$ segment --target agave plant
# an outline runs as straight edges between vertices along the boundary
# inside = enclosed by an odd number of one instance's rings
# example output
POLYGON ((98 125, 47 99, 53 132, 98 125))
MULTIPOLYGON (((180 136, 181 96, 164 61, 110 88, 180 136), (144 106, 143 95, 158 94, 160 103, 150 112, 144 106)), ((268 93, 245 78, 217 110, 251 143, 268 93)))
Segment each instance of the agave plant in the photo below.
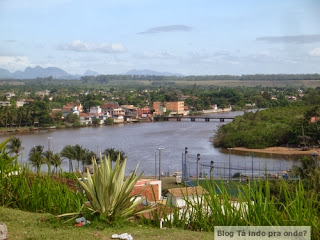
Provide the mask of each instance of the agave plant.
MULTIPOLYGON (((130 194, 135 184, 141 176, 142 173, 136 176, 137 166, 131 174, 125 179, 125 172, 126 160, 122 161, 118 158, 113 169, 110 157, 105 157, 103 162, 102 160, 99 166, 94 158, 92 161, 93 167, 93 176, 90 175, 89 171, 87 171, 87 180, 79 181, 79 182, 83 188, 90 203, 88 209, 94 213, 97 213, 109 220, 113 220, 119 218, 127 218, 139 212, 136 207, 143 201, 129 195, 130 194)), ((85 179, 83 175, 81 179, 85 179)))

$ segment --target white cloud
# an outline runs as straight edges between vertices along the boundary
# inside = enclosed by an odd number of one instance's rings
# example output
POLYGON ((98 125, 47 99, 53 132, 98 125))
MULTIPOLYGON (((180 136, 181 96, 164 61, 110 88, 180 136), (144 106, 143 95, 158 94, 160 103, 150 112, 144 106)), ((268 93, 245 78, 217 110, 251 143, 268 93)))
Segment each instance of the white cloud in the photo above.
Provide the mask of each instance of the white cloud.
POLYGON ((309 55, 312 56, 320 56, 320 48, 315 48, 309 52, 309 55))
POLYGON ((145 52, 139 54, 135 54, 134 57, 138 58, 147 59, 171 59, 175 58, 175 55, 172 53, 168 51, 164 51, 156 52, 145 51, 145 52))
POLYGON ((20 70, 24 70, 26 67, 31 66, 33 65, 28 58, 29 57, 23 56, 0 56, 0 68, 3 68, 13 72, 13 71, 20 70))
POLYGON ((63 44, 59 46, 58 45, 58 50, 72 51, 79 52, 92 52, 111 53, 121 53, 126 51, 125 47, 120 43, 108 43, 104 42, 100 43, 87 43, 83 42, 80 40, 76 40, 71 43, 63 44))

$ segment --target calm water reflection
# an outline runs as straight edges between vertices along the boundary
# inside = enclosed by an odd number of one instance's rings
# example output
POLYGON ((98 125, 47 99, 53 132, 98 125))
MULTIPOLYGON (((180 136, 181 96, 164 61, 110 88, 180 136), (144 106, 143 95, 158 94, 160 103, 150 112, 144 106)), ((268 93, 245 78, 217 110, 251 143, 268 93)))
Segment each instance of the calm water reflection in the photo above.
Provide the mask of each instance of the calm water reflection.
MULTIPOLYGON (((79 144, 86 148, 96 152, 104 151, 107 148, 122 149, 128 157, 127 172, 131 170, 140 162, 139 170, 144 172, 145 175, 153 175, 155 171, 155 153, 159 147, 164 148, 161 153, 162 167, 162 172, 168 172, 181 171, 182 154, 185 147, 189 147, 189 154, 188 159, 191 163, 192 169, 190 173, 192 176, 197 153, 201 154, 201 163, 207 165, 213 160, 217 166, 219 165, 224 166, 229 163, 229 153, 224 153, 213 147, 210 139, 221 124, 218 120, 207 122, 191 122, 189 119, 181 122, 161 122, 134 124, 94 127, 48 131, 22 134, 17 135, 22 141, 24 149, 23 154, 19 161, 27 162, 28 154, 31 148, 35 145, 43 145, 46 151, 48 147, 48 137, 52 138, 50 141, 50 148, 55 152, 60 152, 65 145, 72 145, 79 144)), ((262 166, 266 165, 271 168, 276 168, 280 167, 286 169, 291 167, 293 162, 278 156, 274 158, 266 157, 254 157, 254 163, 262 166)), ((230 158, 231 163, 234 168, 243 164, 250 165, 251 160, 251 155, 247 154, 242 155, 235 155, 231 153, 230 158)), ((243 113, 241 112, 232 112, 219 115, 230 115, 235 116, 243 113)), ((62 168, 67 171, 68 167, 67 161, 64 161, 62 168)), ((7 136, 1 135, 0 140, 4 140, 7 136)), ((223 170, 216 168, 216 173, 223 170)), ((233 174, 237 170, 231 170, 233 174)))

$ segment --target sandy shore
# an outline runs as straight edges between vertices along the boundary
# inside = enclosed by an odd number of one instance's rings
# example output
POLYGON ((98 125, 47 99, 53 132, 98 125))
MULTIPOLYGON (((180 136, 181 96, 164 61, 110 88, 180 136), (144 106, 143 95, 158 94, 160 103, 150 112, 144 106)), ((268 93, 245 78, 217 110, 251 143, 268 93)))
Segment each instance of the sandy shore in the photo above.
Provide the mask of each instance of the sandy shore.
POLYGON ((261 153, 273 154, 290 155, 312 155, 312 154, 315 150, 319 153, 318 154, 320 153, 320 149, 318 148, 319 149, 310 148, 309 150, 303 151, 301 150, 303 149, 295 148, 277 147, 271 147, 263 149, 250 149, 242 147, 236 147, 231 150, 233 151, 252 152, 261 153))

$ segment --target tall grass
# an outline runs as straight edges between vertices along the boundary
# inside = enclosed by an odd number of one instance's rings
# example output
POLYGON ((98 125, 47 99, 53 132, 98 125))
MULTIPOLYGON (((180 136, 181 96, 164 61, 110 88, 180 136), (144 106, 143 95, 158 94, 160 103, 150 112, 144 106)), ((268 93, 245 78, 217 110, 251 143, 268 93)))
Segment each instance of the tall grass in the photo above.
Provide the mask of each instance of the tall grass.
POLYGON ((1 205, 8 207, 37 212, 46 212, 54 214, 60 214, 70 212, 79 211, 84 201, 84 197, 82 193, 76 191, 72 191, 68 186, 59 182, 58 181, 47 176, 32 175, 27 168, 22 168, 18 175, 7 176, 0 181, 0 193, 1 205))
MULTIPOLYGON (((281 181, 278 194, 274 195, 270 190, 271 181, 267 180, 263 180, 252 182, 247 185, 238 185, 238 196, 235 198, 228 193, 226 185, 222 183, 218 184, 213 181, 207 181, 205 187, 209 193, 202 196, 196 196, 192 199, 185 197, 186 204, 186 208, 179 211, 174 210, 169 214, 164 214, 161 217, 166 227, 177 227, 199 231, 214 231, 214 226, 311 226, 313 239, 317 239, 320 234, 320 204, 314 194, 308 197, 301 181, 297 182, 293 187, 284 181, 281 181)), ((155 226, 159 226, 160 216, 155 213, 153 222, 155 226)))
POLYGON ((0 205, 3 206, 36 212, 46 212, 54 214, 61 214, 63 213, 79 211, 84 201, 83 193, 75 190, 71 190, 68 186, 51 177, 32 174, 27 166, 20 166, 17 164, 16 157, 12 157, 7 154, 5 150, 5 146, 8 140, 0 143, 0 205))

